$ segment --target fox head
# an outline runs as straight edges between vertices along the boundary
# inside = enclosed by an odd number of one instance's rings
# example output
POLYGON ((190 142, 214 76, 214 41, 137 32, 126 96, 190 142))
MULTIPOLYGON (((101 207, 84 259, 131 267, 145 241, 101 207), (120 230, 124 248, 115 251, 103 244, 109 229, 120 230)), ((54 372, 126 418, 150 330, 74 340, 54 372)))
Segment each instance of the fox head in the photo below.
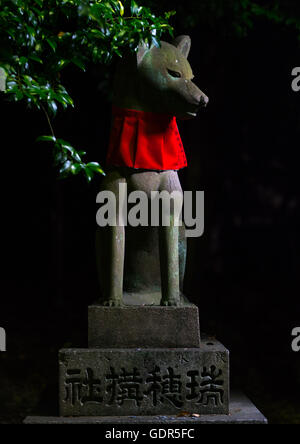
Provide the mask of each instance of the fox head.
POLYGON ((208 97, 192 82, 193 76, 191 67, 187 59, 190 50, 191 40, 189 36, 178 36, 172 44, 162 41, 160 47, 148 47, 144 44, 139 47, 137 53, 129 55, 123 58, 116 72, 114 87, 114 97, 113 101, 116 106, 144 111, 158 112, 171 114, 184 119, 195 117, 199 108, 208 104, 208 97))

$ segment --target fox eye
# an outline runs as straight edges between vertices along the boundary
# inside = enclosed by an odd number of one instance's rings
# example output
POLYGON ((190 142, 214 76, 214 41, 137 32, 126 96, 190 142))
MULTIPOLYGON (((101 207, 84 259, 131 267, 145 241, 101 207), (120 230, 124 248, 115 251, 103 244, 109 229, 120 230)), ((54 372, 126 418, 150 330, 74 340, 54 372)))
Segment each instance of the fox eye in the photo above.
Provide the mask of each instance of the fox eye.
POLYGON ((177 71, 174 71, 169 69, 167 70, 169 74, 170 75, 175 78, 181 78, 181 73, 177 71))

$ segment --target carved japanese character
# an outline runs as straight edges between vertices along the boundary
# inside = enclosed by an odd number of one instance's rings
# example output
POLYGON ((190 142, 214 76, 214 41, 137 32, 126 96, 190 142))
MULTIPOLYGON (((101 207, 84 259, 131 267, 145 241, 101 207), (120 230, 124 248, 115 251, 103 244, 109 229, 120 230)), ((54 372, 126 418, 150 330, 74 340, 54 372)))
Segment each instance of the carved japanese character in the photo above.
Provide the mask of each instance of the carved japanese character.
POLYGON ((66 396, 64 400, 66 402, 70 402, 74 406, 76 402, 80 402, 81 396, 82 381, 81 374, 81 370, 77 369, 69 369, 66 371, 65 388, 66 392, 66 396))
POLYGON ((113 367, 110 368, 111 374, 106 375, 106 379, 111 382, 106 389, 109 394, 110 392, 110 399, 108 404, 112 404, 115 402, 122 406, 125 400, 134 400, 139 407, 143 398, 140 389, 140 385, 142 382, 142 378, 140 378, 140 375, 136 368, 133 368, 133 372, 126 372, 125 368, 121 368, 121 374, 119 375, 116 373, 113 367))
POLYGON ((156 406, 159 402, 160 400, 159 395, 161 392, 161 383, 160 368, 156 366, 154 370, 150 373, 151 377, 150 375, 146 380, 147 383, 151 383, 151 384, 148 390, 143 393, 147 395, 152 394, 152 400, 153 406, 156 406))
POLYGON ((197 370, 192 370, 187 372, 187 376, 190 378, 190 382, 187 383, 186 386, 189 390, 190 392, 186 397, 187 400, 191 400, 197 398, 199 394, 199 390, 196 389, 199 387, 198 377, 199 379, 199 371, 197 370))
POLYGON ((66 395, 65 402, 69 402, 74 406, 78 401, 83 405, 87 402, 102 402, 103 400, 102 396, 100 396, 100 389, 101 381, 94 378, 93 369, 87 368, 85 372, 85 377, 81 377, 81 370, 77 369, 71 369, 67 370, 66 375, 65 385, 66 391, 66 395))
POLYGON ((224 383, 223 379, 218 379, 222 374, 222 370, 217 371, 215 365, 211 365, 208 371, 206 367, 203 368, 203 372, 201 374, 202 380, 200 384, 200 397, 198 403, 202 403, 206 405, 210 404, 209 403, 211 399, 216 407, 217 406, 223 403, 223 399, 224 389, 223 385, 224 383))
POLYGON ((160 402, 164 402, 165 398, 175 406, 175 407, 179 408, 183 406, 181 391, 182 391, 181 375, 175 375, 174 370, 170 367, 167 369, 168 373, 161 377, 159 373, 160 373, 160 368, 156 366, 153 372, 150 373, 150 377, 145 380, 151 384, 149 389, 143 393, 148 394, 152 393, 153 405, 156 406, 160 402))

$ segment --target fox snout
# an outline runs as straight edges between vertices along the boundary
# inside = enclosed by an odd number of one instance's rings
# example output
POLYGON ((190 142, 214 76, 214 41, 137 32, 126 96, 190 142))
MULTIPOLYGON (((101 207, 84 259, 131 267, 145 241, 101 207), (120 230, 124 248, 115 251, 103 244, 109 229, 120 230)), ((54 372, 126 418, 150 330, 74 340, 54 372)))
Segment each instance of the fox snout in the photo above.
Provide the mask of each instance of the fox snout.
POLYGON ((194 104, 195 108, 195 112, 198 112, 199 109, 204 108, 206 107, 209 101, 209 99, 204 93, 200 92, 200 94, 195 97, 194 104))
POLYGON ((187 89, 188 94, 186 96, 184 93, 184 97, 186 97, 186 101, 190 104, 188 105, 189 109, 188 115, 193 116, 195 117, 197 113, 201 108, 205 108, 209 102, 209 98, 200 90, 194 82, 190 81, 186 81, 187 89))
POLYGON ((209 98, 204 94, 202 94, 199 98, 199 107, 206 107, 209 101, 209 98))

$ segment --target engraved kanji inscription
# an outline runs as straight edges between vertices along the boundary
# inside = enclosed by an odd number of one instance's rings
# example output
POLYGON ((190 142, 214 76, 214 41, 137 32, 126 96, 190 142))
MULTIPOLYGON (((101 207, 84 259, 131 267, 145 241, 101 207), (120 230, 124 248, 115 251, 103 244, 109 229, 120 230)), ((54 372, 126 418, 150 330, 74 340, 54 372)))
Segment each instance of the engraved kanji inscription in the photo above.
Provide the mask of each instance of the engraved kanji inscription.
POLYGON ((82 402, 83 404, 89 402, 100 403, 104 400, 101 394, 101 383, 100 379, 98 379, 94 378, 93 370, 87 367, 86 372, 86 378, 83 382, 83 386, 86 390, 86 394, 82 398, 82 402))
POLYGON ((227 387, 225 383, 226 373, 223 374, 224 368, 211 365, 196 367, 188 367, 185 361, 184 366, 166 366, 156 365, 146 368, 141 366, 132 368, 120 367, 113 365, 100 371, 92 366, 81 369, 72 367, 64 371, 64 392, 62 400, 69 412, 86 407, 89 412, 93 404, 99 413, 103 407, 109 414, 115 407, 120 412, 129 408, 134 411, 147 406, 147 409, 152 408, 153 413, 162 411, 169 406, 173 412, 185 408, 195 411, 226 411, 227 395, 227 387))
POLYGON ((189 381, 186 385, 188 392, 186 399, 189 400, 196 400, 197 404, 207 405, 211 402, 216 406, 223 404, 224 387, 224 380, 219 378, 222 374, 222 369, 217 370, 215 366, 211 365, 208 370, 205 366, 199 376, 199 370, 192 370, 187 372, 187 376, 189 379, 189 381))
POLYGON ((152 396, 152 402, 153 406, 157 406, 158 404, 161 400, 160 394, 162 389, 161 384, 160 368, 156 366, 152 372, 150 372, 150 376, 146 379, 146 383, 150 383, 149 389, 143 392, 145 393, 143 394, 152 396))
POLYGON ((66 396, 64 400, 64 401, 69 403, 74 406, 76 402, 80 402, 81 396, 81 389, 82 385, 81 370, 79 369, 70 369, 66 371, 65 388, 66 392, 66 396))
POLYGON ((143 381, 139 373, 135 367, 132 372, 127 372, 124 367, 121 369, 121 373, 119 374, 116 373, 114 368, 112 366, 110 369, 110 374, 106 374, 106 379, 109 383, 106 387, 106 391, 110 394, 110 398, 108 402, 109 405, 116 403, 119 405, 123 404, 125 400, 131 400, 135 401, 136 405, 140 406, 143 397, 141 393, 141 385, 143 381))
POLYGON ((80 369, 71 369, 67 370, 66 375, 65 383, 66 395, 65 402, 70 402, 73 406, 77 401, 83 405, 88 402, 102 403, 103 398, 100 394, 101 390, 101 382, 99 379, 95 379, 93 371, 91 368, 87 368, 83 377, 80 369))
POLYGON ((175 373, 173 368, 169 367, 168 366, 167 373, 162 376, 160 374, 160 368, 156 366, 152 372, 150 372, 150 376, 146 379, 146 383, 150 383, 149 389, 144 392, 147 395, 152 394, 152 399, 153 405, 156 406, 160 402, 164 402, 165 399, 172 403, 175 407, 179 408, 183 406, 182 393, 182 388, 181 375, 175 373))
POLYGON ((187 376, 190 380, 191 381, 187 383, 186 386, 188 390, 186 397, 187 400, 192 400, 198 397, 199 391, 198 389, 199 385, 198 378, 199 380, 199 371, 197 370, 192 370, 187 372, 187 376))
POLYGON ((208 370, 205 366, 201 374, 202 380, 200 385, 201 387, 200 391, 201 395, 197 403, 202 403, 207 406, 211 400, 214 404, 216 406, 223 404, 223 398, 224 390, 223 386, 224 382, 223 379, 218 379, 222 374, 222 369, 217 370, 213 364, 208 370))

